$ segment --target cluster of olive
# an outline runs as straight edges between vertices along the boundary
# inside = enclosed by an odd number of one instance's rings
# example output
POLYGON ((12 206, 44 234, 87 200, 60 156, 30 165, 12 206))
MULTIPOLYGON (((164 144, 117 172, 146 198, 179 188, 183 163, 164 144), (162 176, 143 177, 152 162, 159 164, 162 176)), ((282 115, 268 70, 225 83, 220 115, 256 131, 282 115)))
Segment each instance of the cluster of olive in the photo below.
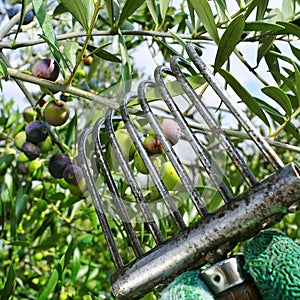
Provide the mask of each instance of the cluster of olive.
MULTIPOLYGON (((57 100, 52 98, 46 105, 42 104, 42 108, 40 118, 38 118, 37 112, 31 107, 26 108, 23 113, 24 120, 28 123, 25 127, 25 130, 19 132, 15 137, 15 144, 17 149, 21 150, 21 154, 25 155, 25 159, 20 161, 26 162, 26 159, 30 161, 34 161, 43 153, 50 151, 53 145, 52 140, 49 134, 50 126, 60 126, 66 123, 69 117, 69 109, 65 102, 61 100, 57 100)), ((63 178, 66 182, 74 187, 79 187, 79 186, 83 180, 83 174, 80 167, 71 163, 71 159, 67 155, 56 153, 49 159, 49 173, 55 178, 63 178)), ((37 62, 32 68, 32 75, 44 79, 52 81, 56 81, 60 72, 59 64, 52 58, 46 58, 37 62)), ((71 191, 78 195, 80 194, 78 190, 71 187, 71 191)))
MULTIPOLYGON (((143 174, 149 174, 149 171, 142 158, 140 154, 136 149, 128 132, 124 129, 116 129, 115 134, 116 138, 126 159, 128 162, 132 161, 137 171, 143 174)), ((173 190, 180 181, 180 178, 171 162, 167 160, 162 163, 159 168, 160 175, 164 184, 168 190, 173 190)), ((181 130, 177 122, 172 119, 165 118, 161 120, 160 125, 165 136, 169 141, 171 145, 175 145, 180 140, 181 134, 181 130)), ((164 150, 162 145, 160 141, 155 134, 151 133, 145 136, 143 141, 143 145, 150 157, 157 157, 163 154, 164 150)), ((108 152, 111 153, 110 149, 108 152)))

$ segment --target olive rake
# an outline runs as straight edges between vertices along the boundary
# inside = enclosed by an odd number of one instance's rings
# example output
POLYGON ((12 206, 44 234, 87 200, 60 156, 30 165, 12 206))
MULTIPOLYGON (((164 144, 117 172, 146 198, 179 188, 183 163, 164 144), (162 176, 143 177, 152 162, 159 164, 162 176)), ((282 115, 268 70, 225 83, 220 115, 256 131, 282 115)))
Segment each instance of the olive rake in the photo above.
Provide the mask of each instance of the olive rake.
POLYGON ((142 81, 137 88, 137 93, 129 92, 122 98, 119 111, 108 109, 105 116, 83 132, 79 141, 79 160, 84 172, 88 190, 99 219, 116 270, 111 277, 111 286, 113 294, 117 299, 138 299, 150 291, 159 289, 187 270, 218 262, 225 258, 238 242, 248 239, 263 229, 275 224, 288 212, 288 208, 300 199, 300 170, 294 163, 284 164, 270 145, 251 122, 233 98, 225 90, 201 59, 201 49, 190 42, 185 48, 191 62, 176 56, 171 58, 170 67, 160 66, 155 69, 154 75, 155 81, 142 81), (274 170, 259 182, 246 163, 242 151, 233 145, 232 138, 222 130, 211 111, 188 80, 187 71, 194 75, 200 73, 244 131, 259 150, 262 158, 274 170), (156 107, 154 103, 162 103, 167 116, 173 118, 181 128, 182 138, 193 154, 204 175, 222 200, 222 204, 211 212, 208 203, 195 183, 176 147, 171 145, 162 130, 157 116, 161 110, 156 107), (238 195, 234 195, 218 162, 214 159, 211 151, 196 126, 192 126, 186 108, 182 108, 176 96, 172 95, 165 80, 167 76, 172 77, 180 86, 183 96, 190 104, 195 114, 205 122, 206 135, 214 138, 211 143, 222 147, 235 166, 236 170, 247 184, 247 188, 238 195), (167 190, 155 161, 147 152, 143 144, 141 131, 135 117, 143 119, 139 126, 148 126, 148 130, 157 136, 163 147, 165 159, 170 161, 180 178, 180 195, 186 195, 188 205, 196 216, 191 223, 187 221, 183 205, 176 197, 176 192, 167 190), (116 125, 121 123, 125 126, 150 175, 136 175, 132 162, 129 162, 115 136, 116 125), (146 189, 150 181, 159 197, 159 201, 154 203, 148 201, 151 191, 146 189), (150 89, 159 91, 161 100, 151 102, 148 97, 150 89), (170 224, 172 235, 167 237, 161 222, 164 217, 167 221, 162 224, 170 224), (128 245, 129 256, 125 259, 120 255, 127 252, 123 245, 128 245), (112 219, 117 220, 119 234, 113 225, 112 219), (120 190, 123 180, 126 192, 120 190), (119 176, 114 172, 114 168, 118 168, 119 176), (151 237, 154 243, 147 243, 151 237), (109 158, 107 153, 114 153, 109 158), (120 250, 120 239, 123 243, 120 250), (92 144, 93 151, 89 150, 92 144))

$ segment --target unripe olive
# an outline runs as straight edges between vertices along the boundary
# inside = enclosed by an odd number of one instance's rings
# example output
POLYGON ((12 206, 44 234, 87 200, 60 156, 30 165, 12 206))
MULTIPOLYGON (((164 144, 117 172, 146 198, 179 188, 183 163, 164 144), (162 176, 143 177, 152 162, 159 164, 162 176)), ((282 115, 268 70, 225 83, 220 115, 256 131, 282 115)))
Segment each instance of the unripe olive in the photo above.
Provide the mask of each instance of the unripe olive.
POLYGON ((39 147, 41 151, 41 153, 45 153, 50 151, 51 150, 53 145, 52 142, 51 138, 49 135, 45 140, 39 143, 38 144, 39 147))
POLYGON ((146 166, 141 156, 140 157, 140 153, 136 150, 134 154, 134 164, 138 171, 144 174, 149 174, 149 171, 146 166))
POLYGON ((25 109, 23 112, 23 116, 24 120, 28 123, 34 120, 35 120, 36 116, 37 116, 37 112, 33 109, 34 108, 30 106, 26 108, 25 109))
POLYGON ((42 165, 42 161, 40 159, 36 159, 31 161, 28 163, 28 171, 32 176, 42 165))
POLYGON ((22 150, 23 144, 25 143, 26 139, 26 135, 25 131, 21 131, 16 134, 14 142, 16 147, 18 150, 22 150))
POLYGON ((49 102, 48 102, 43 111, 44 118, 47 123, 53 126, 60 126, 62 125, 68 120, 69 116, 69 109, 67 105, 64 101, 58 100, 53 100, 49 102))
POLYGON ((64 169, 63 173, 63 177, 67 183, 74 185, 80 185, 78 184, 82 181, 84 174, 83 176, 83 172, 80 166, 72 164, 70 164, 64 169))
POLYGON ((27 156, 26 156, 24 152, 20 152, 22 153, 19 153, 17 161, 19 162, 17 163, 27 163, 29 160, 27 156))
POLYGON ((32 121, 26 125, 25 129, 27 141, 29 141, 33 143, 38 143, 44 141, 47 137, 49 133, 48 127, 45 123, 38 120, 34 121, 32 121))
POLYGON ((166 188, 166 189, 170 190, 174 190, 174 189, 180 182, 180 178, 171 162, 169 161, 163 163, 160 170, 161 178, 166 188))
POLYGON ((56 81, 59 75, 60 69, 58 64, 54 59, 50 58, 44 58, 36 63, 32 68, 32 75, 41 78, 46 79, 52 81, 56 81))
POLYGON ((163 119, 160 124, 163 132, 165 136, 170 142, 173 145, 175 145, 179 140, 181 136, 181 130, 177 122, 172 119, 163 119))
POLYGON ((71 164, 71 160, 70 160, 69 156, 60 153, 56 153, 50 158, 48 168, 50 174, 55 178, 62 178, 64 169, 70 164, 71 164))
POLYGON ((150 135, 145 138, 143 143, 145 148, 149 155, 162 154, 163 152, 163 147, 161 143, 155 136, 151 135, 150 135))
POLYGON ((40 148, 36 145, 28 141, 27 141, 23 144, 22 149, 22 150, 26 156, 27 156, 29 160, 33 160, 39 157, 40 153, 40 148))
POLYGON ((127 161, 131 161, 133 158, 135 152, 135 148, 131 138, 127 130, 123 129, 117 129, 115 133, 116 139, 120 145, 123 155, 124 153, 125 158, 127 161))

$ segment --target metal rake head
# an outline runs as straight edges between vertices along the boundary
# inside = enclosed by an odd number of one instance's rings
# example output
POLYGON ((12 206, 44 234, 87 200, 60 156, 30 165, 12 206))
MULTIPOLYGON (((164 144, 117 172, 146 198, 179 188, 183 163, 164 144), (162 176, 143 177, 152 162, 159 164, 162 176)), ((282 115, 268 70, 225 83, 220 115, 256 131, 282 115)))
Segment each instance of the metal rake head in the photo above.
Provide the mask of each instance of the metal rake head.
POLYGON ((109 109, 104 118, 99 119, 93 127, 89 128, 82 134, 79 145, 79 156, 89 192, 99 218, 116 270, 111 279, 112 293, 119 299, 134 299, 162 286, 184 271, 198 267, 207 263, 213 263, 225 257, 235 246, 238 242, 248 239, 262 229, 273 224, 282 218, 290 206, 299 199, 300 183, 299 167, 292 163, 285 165, 232 98, 226 92, 201 59, 201 50, 191 42, 185 47, 191 62, 176 56, 171 59, 170 68, 162 66, 157 67, 154 74, 155 81, 143 81, 139 85, 136 93, 127 93, 121 101, 119 111, 109 109), (183 68, 193 74, 200 73, 257 147, 268 163, 272 165, 274 172, 262 181, 258 182, 239 151, 219 125, 199 94, 193 89, 183 68), (215 153, 226 153, 249 188, 239 195, 234 195, 220 166, 222 162, 215 153), (129 160, 116 135, 116 127, 121 127, 128 133, 149 175, 138 175, 133 162, 129 160), (158 116, 163 111, 152 105, 159 102, 167 113, 160 115, 172 117, 181 128, 183 145, 177 147, 172 145, 163 132, 158 116), (173 77, 180 88, 182 96, 205 125, 193 121, 170 90, 170 86, 165 81, 165 75, 173 77), (178 189, 168 190, 160 172, 162 160, 169 161, 180 178, 178 189), (157 137, 164 150, 162 157, 151 157, 146 150, 143 143, 144 132, 150 132, 157 137), (222 200, 221 205, 216 209, 210 207, 210 199, 204 199, 202 191, 194 182, 199 180, 203 183, 211 182, 210 192, 215 190, 215 194, 207 194, 222 200), (179 153, 187 151, 196 157, 196 165, 187 167, 179 153), (153 90, 159 91, 160 101, 151 101, 149 96, 153 90), (188 220, 186 213, 187 209, 193 216, 192 221, 188 220), (92 154, 88 145, 92 145, 94 151, 92 154))

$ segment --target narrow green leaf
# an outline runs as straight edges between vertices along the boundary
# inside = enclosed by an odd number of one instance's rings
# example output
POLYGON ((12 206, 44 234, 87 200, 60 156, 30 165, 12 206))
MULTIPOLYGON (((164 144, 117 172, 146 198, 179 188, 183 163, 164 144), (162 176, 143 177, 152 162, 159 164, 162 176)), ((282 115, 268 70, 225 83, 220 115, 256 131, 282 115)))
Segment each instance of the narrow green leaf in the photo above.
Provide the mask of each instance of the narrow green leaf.
POLYGON ((48 297, 55 288, 59 279, 59 272, 57 268, 55 268, 48 281, 45 287, 44 286, 42 292, 40 295, 38 299, 39 300, 44 300, 48 299, 48 297))
POLYGON ((121 69, 122 75, 122 81, 124 89, 124 92, 128 92, 130 89, 131 85, 132 75, 131 73, 132 69, 130 61, 129 54, 128 54, 125 42, 123 35, 119 31, 119 44, 122 61, 122 65, 121 69))
POLYGON ((293 61, 293 64, 295 72, 295 83, 296 95, 298 100, 299 106, 300 108, 300 73, 299 69, 295 63, 293 61))
MULTIPOLYGON (((32 0, 33 8, 38 21, 40 26, 42 29, 43 34, 47 39, 49 41, 58 48, 58 43, 56 39, 56 35, 53 28, 52 23, 47 13, 47 11, 43 0, 32 0)), ((51 46, 49 46, 49 47, 55 58, 58 62, 60 61, 60 57, 55 49, 51 46)))
POLYGON ((95 7, 94 5, 94 1, 78 0, 74 1, 64 0, 60 0, 60 1, 72 15, 82 26, 86 31, 88 31, 91 24, 92 19, 94 12, 95 7))
POLYGON ((279 24, 270 23, 262 21, 255 21, 253 22, 246 22, 245 25, 244 30, 247 31, 258 31, 262 32, 267 31, 276 31, 284 29, 284 26, 278 25, 279 24))
POLYGON ((292 112, 292 106, 289 98, 282 89, 278 88, 279 87, 268 86, 261 89, 263 93, 270 97, 271 98, 279 104, 284 110, 288 116, 291 116, 292 112))
POLYGON ((118 20, 119 16, 119 1, 117 0, 104 0, 106 7, 107 13, 109 18, 109 22, 111 26, 114 26, 115 22, 118 20))
POLYGON ((61 3, 54 9, 53 13, 53 17, 58 16, 67 12, 68 12, 67 8, 61 3))
POLYGON ((63 50, 65 56, 74 68, 75 64, 76 66, 77 56, 77 52, 79 48, 80 47, 78 43, 73 41, 68 42, 64 43, 64 47, 63 50))
POLYGON ((291 44, 290 43, 291 50, 295 57, 299 60, 300 60, 300 49, 299 48, 294 46, 291 44))
POLYGON ((285 22, 280 22, 280 21, 276 23, 284 27, 285 29, 280 32, 281 33, 291 34, 298 37, 299 39, 300 37, 300 31, 299 26, 296 25, 291 23, 285 22))
POLYGON ((217 26, 216 26, 214 18, 209 2, 206 0, 188 0, 190 3, 194 8, 198 16, 204 27, 213 40, 218 44, 219 42, 219 38, 217 30, 217 26))
POLYGON ((159 17, 157 9, 155 2, 155 0, 146 0, 147 6, 151 15, 156 26, 157 27, 159 27, 159 17))
POLYGON ((9 78, 9 76, 7 70, 7 66, 4 61, 0 58, 0 74, 2 74, 3 75, 5 80, 8 80, 9 78))
POLYGON ((20 32, 22 26, 23 20, 24 22, 25 13, 27 5, 28 0, 22 0, 22 4, 21 13, 20 19, 18 25, 17 31, 16 32, 15 39, 16 41, 19 32, 20 32))
POLYGON ((170 0, 159 0, 160 6, 160 12, 162 19, 162 23, 163 23, 166 17, 168 9, 170 4, 170 0))
POLYGON ((222 69, 218 71, 220 72, 219 73, 232 88, 235 92, 251 111, 258 117, 268 126, 269 126, 269 122, 261 108, 256 101, 246 89, 240 84, 238 80, 233 77, 230 73, 223 69, 222 69))
POLYGON ((104 44, 106 45, 103 45, 98 48, 95 47, 91 45, 88 45, 87 48, 91 53, 91 55, 95 55, 108 61, 120 63, 122 62, 120 58, 119 58, 115 55, 110 52, 107 51, 102 48, 106 46, 109 44, 104 44))
POLYGON ((132 15, 145 1, 143 0, 127 0, 122 10, 119 21, 119 25, 121 25, 124 21, 128 19, 128 17, 132 15))
MULTIPOLYGON (((280 114, 275 108, 264 101, 256 98, 256 100, 264 110, 265 111, 273 118, 271 119, 281 125, 285 122, 285 117, 280 114)), ((299 141, 300 141, 300 134, 298 129, 290 122, 285 126, 284 130, 292 135, 299 141)))
POLYGON ((267 52, 264 56, 266 62, 270 72, 278 85, 279 85, 281 81, 281 77, 278 76, 279 72, 280 74, 280 69, 277 57, 273 55, 269 52, 267 52))
POLYGON ((22 187, 20 187, 17 192, 16 196, 15 207, 15 213, 17 221, 18 224, 21 220, 21 219, 26 207, 27 199, 26 195, 24 193, 24 188, 22 187))
POLYGON ((219 72, 218 71, 229 57, 234 50, 240 39, 244 29, 244 15, 240 14, 242 15, 237 16, 228 26, 221 38, 219 44, 215 60, 214 69, 215 72, 219 72))
POLYGON ((15 274, 13 266, 13 263, 11 263, 8 271, 8 275, 7 275, 6 279, 1 295, 0 300, 5 300, 9 299, 12 294, 14 290, 15 282, 15 274))
POLYGON ((256 20, 260 20, 263 19, 265 13, 268 5, 269 0, 253 0, 248 7, 245 14, 245 19, 249 18, 248 17, 252 12, 256 7, 257 9, 256 16, 256 20))
POLYGON ((276 37, 272 35, 268 35, 266 36, 260 40, 257 53, 257 66, 261 60, 264 56, 270 49, 273 45, 274 41, 275 41, 276 37))

